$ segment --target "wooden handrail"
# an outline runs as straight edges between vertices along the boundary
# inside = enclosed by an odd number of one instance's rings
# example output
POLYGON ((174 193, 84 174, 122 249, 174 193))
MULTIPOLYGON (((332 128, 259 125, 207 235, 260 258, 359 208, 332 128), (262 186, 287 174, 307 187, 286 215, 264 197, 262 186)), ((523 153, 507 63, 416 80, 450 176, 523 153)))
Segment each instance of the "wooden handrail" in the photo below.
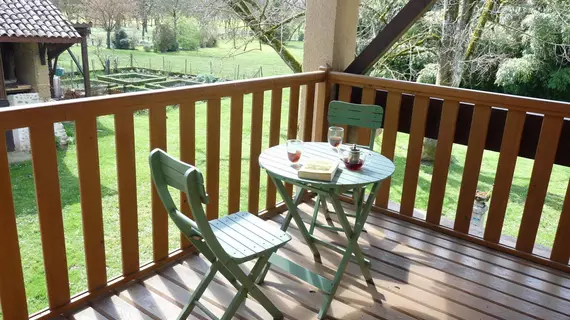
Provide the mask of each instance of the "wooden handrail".
POLYGON ((328 76, 328 81, 338 84, 353 86, 357 87, 379 89, 389 91, 394 91, 416 95, 420 95, 447 100, 452 100, 471 103, 488 105, 494 107, 502 107, 511 110, 515 110, 545 114, 564 117, 570 117, 570 103, 566 102, 548 100, 488 92, 418 83, 412 82, 379 78, 336 72, 330 72, 328 76))
POLYGON ((9 107, 0 109, 0 128, 7 130, 31 126, 46 123, 54 123, 64 121, 72 121, 81 117, 94 117, 112 114, 122 111, 132 112, 156 107, 182 103, 188 100, 205 100, 264 91, 298 85, 306 85, 326 81, 326 72, 322 71, 310 72, 290 75, 206 84, 186 87, 156 90, 149 92, 139 92, 54 102, 29 105, 22 107, 9 107))

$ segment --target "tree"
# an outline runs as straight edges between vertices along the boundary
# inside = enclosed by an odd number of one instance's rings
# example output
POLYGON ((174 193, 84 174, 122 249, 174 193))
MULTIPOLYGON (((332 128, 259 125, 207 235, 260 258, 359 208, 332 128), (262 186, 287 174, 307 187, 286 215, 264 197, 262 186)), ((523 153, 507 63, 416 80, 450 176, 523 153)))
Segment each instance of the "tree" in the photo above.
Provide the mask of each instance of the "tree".
POLYGON ((189 11, 192 6, 190 0, 159 0, 159 6, 158 11, 162 14, 167 16, 172 24, 173 30, 176 38, 178 31, 178 24, 181 18, 188 14, 189 11))
POLYGON ((146 33, 148 33, 148 23, 151 16, 156 10, 157 4, 157 0, 136 0, 136 12, 141 21, 141 26, 142 38, 144 38, 146 33))
POLYGON ((77 21, 82 18, 84 13, 82 12, 83 7, 81 1, 83 0, 56 0, 52 3, 70 20, 74 19, 77 21))
POLYGON ((106 45, 109 50, 111 47, 111 32, 120 26, 121 21, 125 20, 133 12, 134 4, 132 0, 84 0, 83 4, 85 8, 88 17, 94 22, 100 25, 106 32, 106 45))
POLYGON ((304 1, 292 0, 267 0, 260 2, 253 0, 223 0, 225 4, 229 7, 238 18, 243 21, 253 34, 253 38, 271 47, 281 58, 292 71, 297 73, 302 71, 302 65, 291 53, 284 45, 287 39, 281 38, 280 28, 284 27, 304 17, 305 13, 304 1))

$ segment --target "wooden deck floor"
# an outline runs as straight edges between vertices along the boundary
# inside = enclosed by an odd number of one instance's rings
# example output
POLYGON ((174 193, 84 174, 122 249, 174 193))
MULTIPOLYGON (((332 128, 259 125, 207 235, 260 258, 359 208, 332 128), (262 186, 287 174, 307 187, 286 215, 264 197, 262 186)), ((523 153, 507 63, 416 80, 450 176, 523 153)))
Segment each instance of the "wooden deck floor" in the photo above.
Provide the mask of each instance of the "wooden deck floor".
MULTIPOLYGON (((361 240, 363 251, 372 262, 371 268, 375 285, 368 285, 361 276, 357 265, 350 264, 329 313, 330 318, 347 319, 570 319, 570 275, 544 267, 378 214, 371 214, 361 240)), ((189 256, 178 263, 170 265, 151 277, 139 280, 113 295, 93 302, 82 310, 66 317, 70 319, 175 319, 188 297, 208 268, 208 263, 200 256, 189 256)), ((262 289, 289 319, 315 319, 323 295, 313 288, 278 270, 272 268, 262 289)), ((325 248, 321 249, 323 265, 315 264, 293 223, 289 231, 295 238, 279 254, 330 277, 340 260, 339 255, 325 248)), ((236 290, 220 276, 206 292, 202 300, 219 317, 233 297, 236 290)), ((269 314, 255 301, 249 298, 238 312, 238 319, 269 319, 269 314)), ((319 236, 341 244, 345 241, 341 236, 328 232, 318 232, 319 236)), ((307 218, 312 209, 312 203, 300 205, 307 218)), ((195 310, 191 318, 201 319, 206 317, 195 310)), ((283 218, 279 216, 270 222, 278 225, 283 218)))

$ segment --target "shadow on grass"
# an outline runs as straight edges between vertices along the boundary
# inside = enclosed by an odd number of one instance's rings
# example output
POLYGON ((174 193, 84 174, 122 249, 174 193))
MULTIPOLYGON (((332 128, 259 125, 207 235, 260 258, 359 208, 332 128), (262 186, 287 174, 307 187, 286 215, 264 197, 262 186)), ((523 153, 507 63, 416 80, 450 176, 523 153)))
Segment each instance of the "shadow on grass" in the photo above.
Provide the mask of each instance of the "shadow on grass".
MULTIPOLYGON (((23 163, 15 164, 10 166, 10 173, 13 192, 13 198, 16 214, 16 216, 38 214, 37 207, 33 168, 31 160, 23 163)), ((65 157, 77 155, 74 151, 75 146, 73 144, 64 149, 58 148, 57 152, 58 164, 58 172, 61 196, 62 209, 80 202, 79 181, 77 174, 77 168, 70 168, 70 165, 77 166, 77 158, 67 162, 65 157)), ((98 123, 98 138, 115 134, 112 130, 98 123)), ((117 191, 101 185, 101 189, 102 197, 110 196, 117 194, 117 191)), ((66 123, 64 126, 68 136, 74 137, 74 123, 66 123)))

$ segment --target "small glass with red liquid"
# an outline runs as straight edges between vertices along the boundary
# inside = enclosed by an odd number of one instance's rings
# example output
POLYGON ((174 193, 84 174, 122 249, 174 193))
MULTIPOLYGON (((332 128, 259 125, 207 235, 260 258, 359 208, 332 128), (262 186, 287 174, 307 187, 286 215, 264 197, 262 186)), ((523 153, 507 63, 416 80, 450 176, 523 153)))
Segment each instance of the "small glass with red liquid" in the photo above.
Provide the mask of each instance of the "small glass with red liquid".
POLYGON ((286 146, 288 159, 292 162, 292 166, 296 167, 300 167, 299 160, 300 160, 303 148, 303 141, 297 139, 287 140, 286 146))
POLYGON ((330 145, 334 148, 338 148, 342 143, 343 138, 344 134, 344 128, 340 127, 332 126, 333 127, 329 127, 328 134, 328 141, 330 145))

